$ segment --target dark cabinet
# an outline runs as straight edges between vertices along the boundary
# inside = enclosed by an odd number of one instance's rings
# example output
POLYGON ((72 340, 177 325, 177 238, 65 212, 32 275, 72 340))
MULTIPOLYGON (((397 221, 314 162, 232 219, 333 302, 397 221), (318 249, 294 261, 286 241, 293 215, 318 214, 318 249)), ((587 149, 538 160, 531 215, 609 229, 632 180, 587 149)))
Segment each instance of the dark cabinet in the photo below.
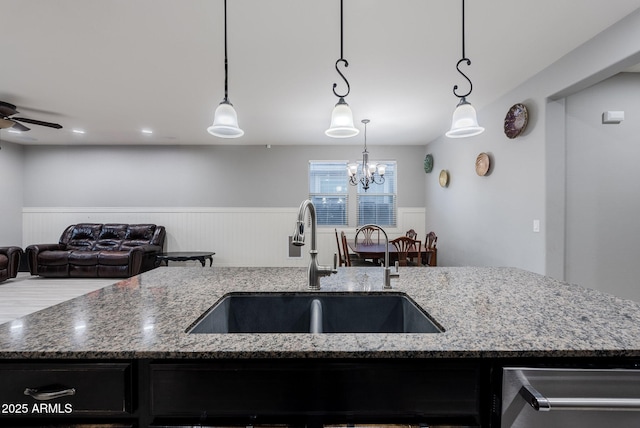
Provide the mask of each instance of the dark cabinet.
POLYGON ((280 360, 218 361, 194 363, 153 363, 149 365, 150 383, 150 411, 154 420, 160 424, 178 421, 211 424, 258 424, 265 423, 315 425, 330 423, 414 423, 480 426, 480 371, 478 365, 417 360, 403 360, 339 361, 310 359, 306 360, 280 360))

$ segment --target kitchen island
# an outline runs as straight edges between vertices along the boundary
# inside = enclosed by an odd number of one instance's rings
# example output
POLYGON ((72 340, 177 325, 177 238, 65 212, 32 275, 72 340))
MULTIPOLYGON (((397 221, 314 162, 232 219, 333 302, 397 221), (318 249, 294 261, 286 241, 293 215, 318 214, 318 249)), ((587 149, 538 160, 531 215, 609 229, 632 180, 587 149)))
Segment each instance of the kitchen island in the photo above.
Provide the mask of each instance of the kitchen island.
MULTIPOLYGON (((436 380, 445 389, 436 392, 454 404, 459 397, 461 413, 440 403, 429 408, 433 396, 404 405, 396 403, 389 409, 399 409, 392 417, 411 423, 421 421, 489 425, 496 367, 517 364, 634 367, 640 359, 640 304, 514 268, 401 268, 399 278, 392 280, 393 291, 406 293, 445 330, 438 334, 383 333, 379 334, 186 334, 186 330, 219 299, 229 292, 306 292, 306 268, 166 268, 162 267, 0 326, 0 357, 3 369, 10 374, 12 367, 37 367, 106 364, 112 373, 121 373, 126 405, 115 413, 110 410, 100 413, 116 421, 133 421, 142 426, 159 421, 170 423, 217 420, 209 408, 195 416, 190 408, 180 410, 178 400, 158 392, 172 389, 185 367, 190 385, 202 378, 209 384, 219 378, 226 392, 213 394, 207 402, 250 389, 258 391, 246 415, 239 409, 221 413, 223 422, 277 421, 289 414, 296 423, 308 423, 318 417, 320 422, 387 421, 386 413, 378 411, 351 410, 329 403, 328 420, 316 414, 325 404, 290 403, 293 396, 287 395, 281 400, 291 405, 285 411, 265 410, 275 404, 260 405, 260 394, 270 390, 277 395, 295 387, 331 394, 329 385, 312 377, 320 372, 333 382, 362 368, 361 379, 377 375, 386 398, 377 399, 367 383, 356 394, 369 388, 369 401, 380 408, 390 394, 405 396, 400 390, 388 392, 394 376, 400 376, 411 395, 420 389, 421 375, 436 380), (250 383, 259 376, 234 378, 227 373, 267 373, 278 372, 264 392, 260 392, 260 383, 250 383), (426 406, 421 414, 411 413, 411 405, 426 406), (312 376, 304 386, 294 382, 302 376, 312 376), (277 378, 291 386, 276 385, 277 378)), ((382 268, 339 268, 338 273, 322 279, 322 292, 384 292, 382 268)), ((59 417, 88 417, 77 412, 59 417)))

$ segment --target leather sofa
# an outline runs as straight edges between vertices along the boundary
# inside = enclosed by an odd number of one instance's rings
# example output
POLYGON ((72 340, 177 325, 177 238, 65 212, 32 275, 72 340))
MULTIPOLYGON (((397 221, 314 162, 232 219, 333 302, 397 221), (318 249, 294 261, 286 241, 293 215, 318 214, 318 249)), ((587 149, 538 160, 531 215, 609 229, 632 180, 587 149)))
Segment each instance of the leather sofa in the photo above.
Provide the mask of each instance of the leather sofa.
POLYGON ((156 255, 163 251, 166 233, 164 227, 152 224, 106 224, 83 223, 68 226, 62 234, 58 244, 43 244, 29 245, 25 250, 31 274, 46 277, 94 277, 117 278, 130 277, 157 267, 156 255))
POLYGON ((7 247, 0 247, 0 282, 12 278, 16 278, 19 268, 21 255, 23 254, 21 247, 12 246, 7 247))

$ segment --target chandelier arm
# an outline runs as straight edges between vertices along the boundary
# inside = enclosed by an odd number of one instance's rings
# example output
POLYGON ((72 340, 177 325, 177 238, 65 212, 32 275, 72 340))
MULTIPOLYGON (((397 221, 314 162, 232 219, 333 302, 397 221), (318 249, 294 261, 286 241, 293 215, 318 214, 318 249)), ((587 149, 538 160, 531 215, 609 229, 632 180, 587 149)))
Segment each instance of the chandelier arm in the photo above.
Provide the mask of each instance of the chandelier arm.
POLYGON ((336 61, 335 68, 338 73, 342 78, 346 84, 347 90, 344 94, 340 94, 336 92, 336 88, 338 85, 337 83, 333 83, 333 92, 337 97, 342 98, 347 97, 350 92, 350 85, 348 81, 344 75, 340 70, 338 67, 339 63, 343 63, 345 67, 348 67, 348 61, 345 59, 341 58, 336 61))

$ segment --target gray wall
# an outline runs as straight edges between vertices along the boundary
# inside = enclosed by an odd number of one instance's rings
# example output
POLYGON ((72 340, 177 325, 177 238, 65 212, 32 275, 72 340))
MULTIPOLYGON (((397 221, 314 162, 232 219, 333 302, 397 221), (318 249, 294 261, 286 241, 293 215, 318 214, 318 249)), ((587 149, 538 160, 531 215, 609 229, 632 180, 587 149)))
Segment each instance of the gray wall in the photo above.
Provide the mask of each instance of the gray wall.
POLYGON ((567 212, 566 233, 566 280, 640 301, 640 200, 640 119, 640 73, 622 73, 566 99, 566 156, 567 160, 566 177, 567 212), (602 124, 602 113, 608 110, 625 110, 625 121, 619 124, 602 124))
POLYGON ((0 201, 0 242, 0 246, 8 246, 12 245, 21 246, 22 238, 22 216, 23 194, 23 168, 24 164, 23 147, 15 144, 0 141, 0 201))
MULTIPOLYGON (((297 207, 308 195, 308 160, 355 160, 361 157, 362 146, 273 146, 269 150, 264 146, 172 146, 137 147, 26 146, 24 207, 297 207)), ((396 160, 398 164, 398 205, 404 207, 423 207, 425 203, 424 178, 421 158, 424 150, 423 146, 369 146, 371 158, 377 160, 396 160)))

